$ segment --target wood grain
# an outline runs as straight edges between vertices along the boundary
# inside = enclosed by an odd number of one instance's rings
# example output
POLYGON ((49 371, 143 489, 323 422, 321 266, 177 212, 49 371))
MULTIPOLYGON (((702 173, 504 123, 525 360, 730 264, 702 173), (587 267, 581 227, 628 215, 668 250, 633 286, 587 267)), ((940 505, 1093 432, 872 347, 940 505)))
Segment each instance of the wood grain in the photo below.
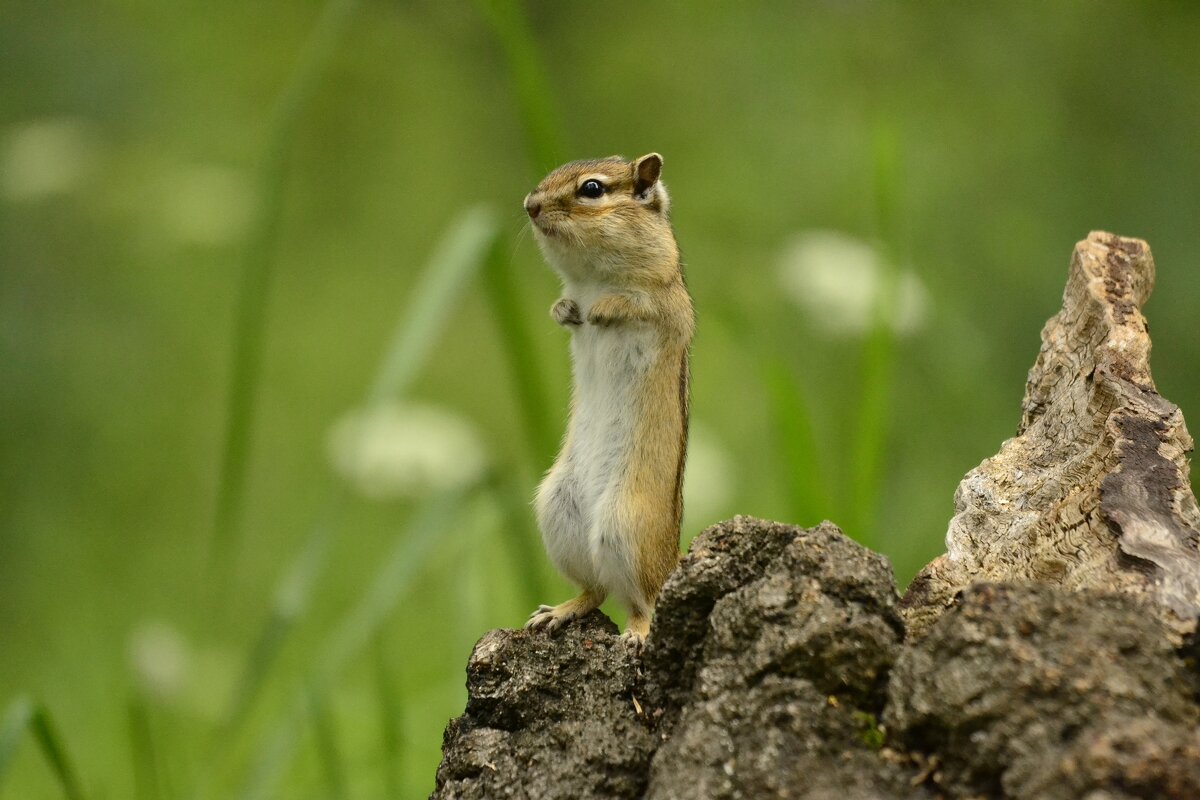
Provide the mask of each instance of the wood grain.
POLYGON ((1200 514, 1188 478, 1192 441, 1179 408, 1157 394, 1150 368, 1151 339, 1141 309, 1154 287, 1155 265, 1148 245, 1140 240, 1095 231, 1074 248, 1061 311, 1045 324, 1038 359, 1029 373, 1018 434, 963 478, 955 495, 955 513, 946 536, 947 552, 925 567, 910 586, 902 605, 910 635, 920 636, 965 586, 982 581, 1047 584, 1065 588, 1116 590, 1150 599, 1179 634, 1194 632, 1200 609, 1200 514))

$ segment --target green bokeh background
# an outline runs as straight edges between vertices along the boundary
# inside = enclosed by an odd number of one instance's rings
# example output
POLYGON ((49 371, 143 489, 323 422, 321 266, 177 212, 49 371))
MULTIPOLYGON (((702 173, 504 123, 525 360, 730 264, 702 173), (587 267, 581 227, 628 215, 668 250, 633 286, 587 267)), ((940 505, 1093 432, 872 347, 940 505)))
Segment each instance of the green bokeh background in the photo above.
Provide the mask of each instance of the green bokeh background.
MULTIPOLYGON (((861 0, 796 4, 360 2, 302 95, 292 139, 285 140, 280 214, 266 302, 253 309, 265 327, 236 531, 214 548, 213 517, 221 476, 237 299, 250 239, 270 193, 259 167, 280 129, 272 114, 326 5, 316 2, 4 2, 0 5, 0 246, 0 704, 24 693, 45 705, 87 797, 245 797, 275 730, 293 728, 296 749, 262 797, 422 797, 431 790, 443 723, 463 709, 463 669, 471 644, 485 629, 521 623, 531 582, 555 602, 568 590, 542 561, 526 500, 551 457, 525 426, 492 297, 474 281, 456 304, 408 398, 466 418, 506 488, 462 500, 463 513, 446 520, 379 634, 315 695, 321 712, 287 723, 329 641, 425 500, 365 498, 331 468, 327 442, 337 419, 360 406, 425 262, 464 208, 490 204, 531 342, 527 356, 561 431, 569 383, 565 338, 546 316, 558 288, 524 229, 520 199, 557 159, 660 151, 700 324, 694 346, 693 419, 720 465, 724 490, 685 522, 685 537, 734 512, 811 524, 828 517, 891 558, 901 586, 940 549, 958 479, 1014 432, 1041 325, 1058 307, 1072 244, 1097 228, 1148 239, 1159 268, 1149 307, 1158 389, 1194 417, 1200 413, 1200 264, 1200 6, 1189 2, 908 3, 861 0), (923 284, 928 302, 918 330, 906 336, 831 336, 779 288, 779 260, 796 234, 830 229, 872 244, 923 284), (320 519, 335 531, 310 596, 244 719, 231 732, 220 723, 286 570, 320 519), (531 140, 502 41, 505 21, 524 20, 535 99, 558 143, 531 140), (767 389, 773 363, 797 389, 816 450, 798 476, 767 389), (151 630, 176 662, 165 689, 148 688, 137 646, 151 630), (59 182, 22 178, 41 152, 59 182), (514 556, 514 536, 533 543, 536 559, 514 556), (805 488, 826 486, 819 505, 805 488)), ((28 736, 0 775, 0 798, 57 797, 60 787, 28 736)))

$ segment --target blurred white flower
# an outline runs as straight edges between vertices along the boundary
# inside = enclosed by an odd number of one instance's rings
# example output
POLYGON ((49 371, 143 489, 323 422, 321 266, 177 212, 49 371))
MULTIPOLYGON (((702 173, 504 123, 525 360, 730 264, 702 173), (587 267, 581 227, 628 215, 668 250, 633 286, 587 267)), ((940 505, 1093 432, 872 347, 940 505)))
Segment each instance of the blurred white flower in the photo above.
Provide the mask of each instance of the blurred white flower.
POLYGON ((132 672, 142 689, 149 695, 162 699, 171 699, 179 695, 188 679, 191 658, 187 642, 175 628, 161 621, 149 621, 141 624, 130 633, 128 643, 128 656, 132 672))
POLYGON ((417 496, 431 491, 467 486, 481 478, 487 468, 487 457, 482 441, 468 420, 444 408, 412 404, 383 404, 353 411, 335 423, 329 436, 328 452, 335 471, 364 495, 379 499, 417 496))
MULTIPOLYGON (((871 328, 879 295, 883 288, 885 277, 882 255, 868 243, 839 232, 814 230, 797 235, 785 248, 780 262, 779 277, 782 287, 789 297, 804 309, 814 324, 832 335, 861 335, 871 328)), ((903 271, 896 275, 886 310, 887 318, 894 332, 902 335, 914 332, 923 325, 928 305, 928 295, 919 278, 912 271, 903 271)))
POLYGON ((163 178, 158 190, 158 212, 169 233, 184 243, 209 246, 222 245, 237 241, 247 229, 255 213, 256 201, 253 189, 246 175, 240 170, 227 166, 211 164, 192 164, 180 166, 168 172, 163 178))
POLYGON ((77 187, 94 165, 95 151, 85 121, 71 118, 49 118, 22 123, 9 129, 0 148, 0 190, 7 199, 14 201, 31 201, 68 193, 77 187))
POLYGON ((689 446, 684 481, 684 507, 688 522, 684 524, 688 531, 717 522, 717 516, 724 514, 733 496, 734 480, 729 453, 722 444, 706 427, 693 423, 689 434, 689 446))

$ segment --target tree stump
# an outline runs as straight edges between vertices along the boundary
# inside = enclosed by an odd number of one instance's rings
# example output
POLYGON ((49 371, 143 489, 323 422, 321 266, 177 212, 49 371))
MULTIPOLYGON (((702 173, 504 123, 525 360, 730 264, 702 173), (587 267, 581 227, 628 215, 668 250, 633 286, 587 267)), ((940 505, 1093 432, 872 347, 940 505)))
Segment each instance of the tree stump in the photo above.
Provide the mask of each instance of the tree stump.
POLYGON ((1151 344, 1141 307, 1152 292, 1155 265, 1146 242, 1094 231, 1074 249, 1061 311, 1044 325, 1040 354, 1029 373, 1018 434, 963 478, 955 495, 955 512, 946 537, 947 552, 922 569, 901 604, 909 634, 921 636, 964 588, 978 582, 1025 583, 1122 592, 1151 600, 1178 635, 1194 632, 1200 608, 1200 514, 1188 480, 1188 455, 1194 446, 1179 408, 1157 394, 1149 365, 1151 344))
POLYGON ((1019 434, 965 477, 958 489, 945 554, 924 569, 899 604, 888 561, 847 539, 830 522, 809 530, 740 516, 701 533, 663 588, 644 651, 630 651, 598 611, 554 636, 544 631, 492 631, 477 643, 469 664, 466 712, 447 726, 434 798, 642 798, 673 800, 787 797, 808 800, 925 798, 1043 800, 1080 798, 1192 800, 1200 796, 1200 643, 1178 646, 1195 628, 1200 602, 1200 514, 1188 482, 1189 437, 1180 410, 1157 394, 1149 370, 1150 340, 1141 310, 1155 275, 1148 246, 1140 241, 1094 232, 1076 247, 1061 310, 1043 329, 1041 351, 1028 379, 1019 434))

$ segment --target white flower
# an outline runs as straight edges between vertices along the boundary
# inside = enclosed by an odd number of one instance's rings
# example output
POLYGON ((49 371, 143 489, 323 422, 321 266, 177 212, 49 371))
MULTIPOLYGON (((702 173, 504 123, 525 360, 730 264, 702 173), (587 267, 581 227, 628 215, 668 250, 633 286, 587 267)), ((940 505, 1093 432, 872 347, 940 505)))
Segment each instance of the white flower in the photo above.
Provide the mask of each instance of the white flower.
POLYGON ((236 168, 212 164, 191 164, 178 167, 166 174, 159 185, 157 210, 168 232, 183 243, 210 246, 228 244, 241 238, 252 220, 256 209, 255 194, 245 174, 236 168))
POLYGON ((734 481, 730 455, 721 442, 704 426, 693 423, 690 431, 688 452, 684 480, 684 507, 686 516, 685 533, 713 523, 726 513, 733 495, 734 481))
POLYGON ((364 495, 377 499, 417 496, 431 491, 467 486, 481 479, 487 467, 485 448, 474 427, 464 418, 444 408, 412 404, 381 404, 349 413, 333 426, 328 441, 328 452, 335 471, 364 495))
POLYGON ((23 123, 9 130, 0 150, 0 190, 6 198, 15 201, 31 201, 68 193, 77 187, 94 165, 95 154, 86 123, 73 118, 50 118, 23 123))
POLYGON ((179 694, 188 679, 191 659, 188 644, 184 638, 175 628, 161 621, 151 621, 143 623, 129 634, 128 655, 132 672, 145 692, 160 699, 171 699, 179 694))
MULTIPOLYGON (((783 289, 807 314, 814 324, 832 335, 862 335, 871 328, 886 275, 881 254, 869 244, 839 232, 818 230, 800 233, 785 248, 780 262, 779 277, 783 289)), ((919 278, 912 271, 900 271, 895 276, 884 312, 893 332, 903 335, 916 331, 923 324, 928 304, 928 295, 919 278)))

